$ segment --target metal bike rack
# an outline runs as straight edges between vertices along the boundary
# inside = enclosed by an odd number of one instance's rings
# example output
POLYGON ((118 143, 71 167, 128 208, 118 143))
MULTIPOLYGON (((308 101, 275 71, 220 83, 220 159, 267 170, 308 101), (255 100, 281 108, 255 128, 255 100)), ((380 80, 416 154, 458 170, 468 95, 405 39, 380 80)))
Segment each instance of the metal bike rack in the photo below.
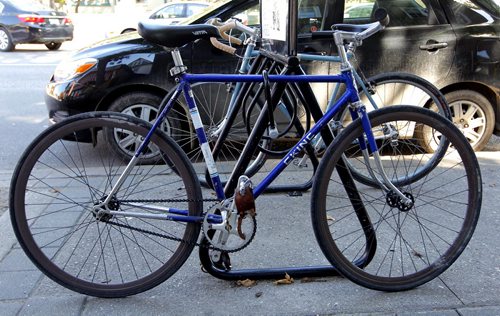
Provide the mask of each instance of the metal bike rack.
MULTIPOLYGON (((199 258, 204 270, 215 277, 226 280, 257 279, 272 279, 283 278, 286 273, 294 278, 313 277, 321 277, 338 275, 338 271, 331 265, 269 268, 251 269, 234 269, 223 264, 213 262, 210 256, 209 241, 204 237, 199 248, 199 258)), ((289 0, 289 8, 286 35, 282 40, 277 40, 279 36, 273 37, 267 49, 261 49, 261 55, 284 64, 284 74, 304 74, 297 56, 296 41, 298 9, 297 0, 289 0)), ((269 116, 266 112, 269 107, 272 112, 285 91, 287 83, 276 83, 273 90, 256 122, 242 153, 224 189, 226 196, 233 196, 239 175, 243 174, 251 159, 251 154, 258 144, 268 125, 269 116)), ((348 196, 364 231, 366 240, 366 247, 364 255, 356 264, 361 267, 366 266, 374 256, 376 248, 375 231, 357 190, 349 170, 345 163, 341 160, 336 168, 348 196)), ((318 121, 323 115, 309 84, 304 82, 296 84, 314 120, 318 121)), ((303 191, 312 188, 313 177, 305 183, 298 185, 290 185, 269 187, 264 193, 290 191, 303 191)), ((333 135, 329 129, 322 129, 321 136, 327 145, 333 141, 333 135)), ((314 153, 314 149, 309 145, 306 149, 310 157, 316 173, 318 161, 314 153)), ((223 258, 230 262, 229 253, 220 253, 223 258)), ((259 66, 256 61, 252 67, 255 72, 259 66)), ((265 29, 263 29, 263 41, 265 42, 265 29)))
MULTIPOLYGON (((338 275, 338 271, 332 265, 270 268, 250 269, 235 269, 213 262, 210 256, 209 242, 203 237, 199 250, 199 256, 203 269, 210 274, 218 278, 226 280, 257 279, 272 279, 283 278, 286 272, 291 276, 296 278, 311 277, 321 277, 338 275)), ((336 168, 359 220, 364 230, 367 244, 363 258, 358 261, 358 266, 363 267, 369 263, 375 254, 376 244, 375 231, 360 197, 348 168, 342 160, 341 160, 336 168)), ((268 115, 261 115, 256 124, 242 153, 242 157, 249 157, 248 152, 254 148, 259 139, 259 135, 263 134, 267 125, 266 119, 268 115)), ((225 188, 225 192, 226 196, 231 196, 234 192, 236 185, 237 176, 245 170, 250 158, 245 161, 239 160, 225 188)), ((299 83, 299 87, 308 99, 313 101, 309 105, 313 119, 318 120, 323 114, 313 95, 312 91, 307 83, 299 83)), ((333 138, 330 129, 325 129, 320 133, 326 144, 332 143, 333 138)), ((273 96, 273 100, 275 104, 279 101, 279 95, 284 89, 284 85, 277 84, 274 91, 278 96, 273 96)), ((295 186, 282 186, 284 187, 264 191, 265 193, 286 191, 295 186)), ((303 71, 298 67, 292 65, 289 69, 290 72, 303 71)), ((308 185, 312 183, 312 179, 306 184, 304 186, 308 185)), ((222 255, 229 257, 228 252, 222 255)), ((307 150, 311 151, 313 150, 310 146, 307 150)))

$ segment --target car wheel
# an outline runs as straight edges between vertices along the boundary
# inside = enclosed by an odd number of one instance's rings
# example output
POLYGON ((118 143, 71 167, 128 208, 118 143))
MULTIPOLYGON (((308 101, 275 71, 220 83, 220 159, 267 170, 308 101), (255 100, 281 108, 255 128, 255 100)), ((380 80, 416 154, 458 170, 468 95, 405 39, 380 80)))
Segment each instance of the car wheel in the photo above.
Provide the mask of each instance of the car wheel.
MULTIPOLYGON (((480 151, 485 147, 491 136, 494 128, 494 112, 491 103, 482 95, 474 91, 468 90, 458 90, 446 94, 445 97, 450 107, 453 123, 460 129, 475 151, 480 151)), ((416 131, 418 138, 422 140, 419 144, 428 152, 435 151, 442 136, 431 129, 420 129, 416 126, 416 131)))
POLYGON ((9 33, 5 28, 1 27, 0 28, 0 51, 6 52, 14 50, 15 45, 13 44, 12 39, 9 33))
MULTIPOLYGON (((109 108, 109 110, 126 114, 142 119, 151 123, 153 123, 158 114, 158 109, 160 105, 162 98, 154 94, 143 92, 136 92, 123 95, 114 101, 109 108)), ((132 141, 132 135, 127 135, 116 130, 111 131, 105 131, 104 135, 111 148, 120 155, 123 159, 128 160, 134 155, 140 144, 140 140, 136 140, 132 141)), ((165 133, 175 139, 179 133, 175 133, 180 129, 179 113, 171 111, 166 119, 160 127, 165 133)), ((142 163, 148 164, 156 162, 159 156, 158 148, 151 147, 146 149, 140 158, 142 163)))
POLYGON ((51 42, 44 45, 50 50, 57 50, 61 47, 62 43, 59 43, 51 42))
POLYGON ((494 126, 494 111, 490 102, 481 94, 471 90, 460 90, 458 91, 451 92, 445 95, 450 107, 454 124, 461 130, 475 151, 480 151, 486 146, 493 132, 494 126))

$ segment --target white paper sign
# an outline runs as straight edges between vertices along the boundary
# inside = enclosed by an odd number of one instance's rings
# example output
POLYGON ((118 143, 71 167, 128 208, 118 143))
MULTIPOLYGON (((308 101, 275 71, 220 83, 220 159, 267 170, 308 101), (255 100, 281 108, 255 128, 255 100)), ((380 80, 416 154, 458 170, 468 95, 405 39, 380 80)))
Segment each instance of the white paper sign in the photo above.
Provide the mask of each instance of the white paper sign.
POLYGON ((262 15, 261 19, 262 29, 262 38, 283 41, 287 40, 288 9, 289 7, 288 0, 261 0, 261 9, 262 15))

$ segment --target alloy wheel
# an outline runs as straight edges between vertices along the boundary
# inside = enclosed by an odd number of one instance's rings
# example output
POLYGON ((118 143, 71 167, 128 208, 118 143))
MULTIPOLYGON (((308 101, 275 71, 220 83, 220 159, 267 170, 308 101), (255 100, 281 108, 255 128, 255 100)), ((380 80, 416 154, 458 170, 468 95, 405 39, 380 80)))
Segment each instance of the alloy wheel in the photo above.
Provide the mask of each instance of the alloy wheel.
MULTIPOLYGON (((122 113, 136 117, 146 121, 153 124, 158 114, 158 110, 154 107, 150 105, 146 104, 135 104, 125 109, 122 113)), ((143 139, 139 139, 133 135, 124 134, 117 130, 114 133, 115 140, 118 145, 125 152, 132 156, 138 148, 142 140, 143 139)), ((158 147, 150 145, 145 151, 141 157, 145 159, 155 157, 158 153, 158 147)), ((165 119, 160 128, 164 132, 169 136, 171 132, 169 121, 165 119)))
POLYGON ((4 30, 0 30, 0 50, 6 50, 9 44, 9 38, 7 34, 4 30))
POLYGON ((485 132, 486 128, 486 115, 479 105, 473 102, 466 100, 458 100, 460 101, 451 102, 450 105, 451 110, 454 124, 460 129, 469 142, 473 147, 477 144, 482 137, 485 132))

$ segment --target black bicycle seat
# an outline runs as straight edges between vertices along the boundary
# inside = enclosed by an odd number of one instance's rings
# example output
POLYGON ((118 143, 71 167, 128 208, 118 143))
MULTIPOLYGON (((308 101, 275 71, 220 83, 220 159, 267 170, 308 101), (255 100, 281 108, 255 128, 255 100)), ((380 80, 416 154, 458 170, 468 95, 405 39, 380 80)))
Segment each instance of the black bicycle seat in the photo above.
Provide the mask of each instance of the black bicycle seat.
POLYGON ((206 24, 184 25, 166 25, 163 21, 148 20, 139 22, 138 27, 138 33, 146 40, 152 43, 171 48, 182 46, 198 39, 208 39, 212 37, 220 38, 218 30, 215 26, 206 24))

